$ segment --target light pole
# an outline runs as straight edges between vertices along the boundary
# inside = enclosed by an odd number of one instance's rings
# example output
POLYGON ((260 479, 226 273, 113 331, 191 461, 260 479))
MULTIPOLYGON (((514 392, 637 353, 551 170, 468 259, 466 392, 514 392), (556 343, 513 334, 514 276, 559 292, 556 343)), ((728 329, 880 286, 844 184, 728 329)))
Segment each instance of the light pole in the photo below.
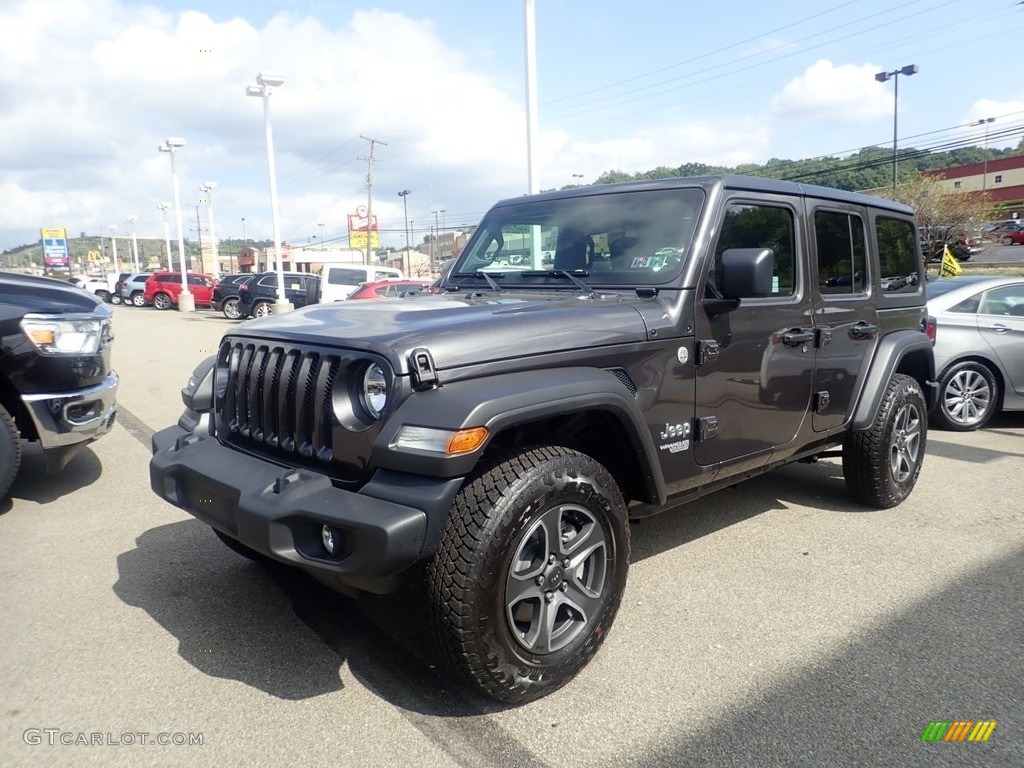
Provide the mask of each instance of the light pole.
POLYGON ((241 217, 242 237, 242 246, 239 252, 239 270, 241 271, 242 266, 240 262, 243 250, 247 247, 247 242, 245 228, 245 217, 241 217))
MULTIPOLYGON (((156 205, 163 213, 163 218, 167 266, 168 270, 173 270, 173 261, 171 253, 169 230, 169 226, 167 216, 167 210, 171 207, 171 203, 166 202, 162 202, 156 205)), ((185 270, 183 264, 181 269, 185 270)))
POLYGON ((574 182, 574 186, 578 187, 582 186, 582 180, 585 176, 583 174, 575 173, 572 175, 574 179, 578 179, 578 181, 574 182))
POLYGON ((139 270, 139 264, 137 242, 134 226, 134 222, 137 220, 137 216, 131 215, 126 219, 129 225, 132 244, 133 262, 133 267, 137 273, 139 270))
POLYGON ((324 245, 323 239, 324 235, 324 227, 325 225, 321 223, 317 225, 319 229, 320 241, 320 248, 322 252, 324 245))
POLYGON ((525 57, 526 61, 526 96, 527 136, 528 194, 534 194, 540 191, 539 178, 536 160, 533 150, 535 137, 539 132, 537 112, 538 108, 536 85, 536 43, 535 0, 524 0, 525 57))
POLYGON ((160 151, 169 153, 171 162, 173 197, 176 216, 179 258, 181 266, 181 281, 182 287, 178 302, 178 309, 182 312, 193 312, 195 308, 195 300, 188 287, 183 230, 183 221, 180 202, 180 195, 175 158, 177 150, 186 145, 185 138, 167 138, 158 148, 160 151))
POLYGON ((409 258, 410 242, 409 224, 407 206, 407 196, 412 193, 408 188, 398 192, 398 194, 403 200, 404 221, 405 227, 405 242, 406 260, 409 258))
POLYGON ((116 239, 115 235, 116 225, 111 224, 108 228, 111 232, 112 251, 114 262, 118 272, 121 272, 120 265, 117 254, 116 239))
POLYGON ((213 266, 212 275, 215 280, 219 278, 219 269, 218 246, 214 226, 213 191, 217 186, 216 182, 208 181, 200 186, 200 191, 204 192, 208 195, 210 228, 210 238, 212 242, 213 256, 213 266))
POLYGON ((269 99, 274 89, 284 84, 284 77, 261 72, 257 78, 257 85, 249 85, 246 90, 247 95, 262 98, 263 103, 266 143, 270 186, 277 275, 277 300, 273 311, 277 313, 289 312, 295 308, 285 298, 283 262, 283 253, 281 240, 272 131, 270 117, 269 99))
POLYGON ((995 121, 994 117, 979 119, 976 124, 984 126, 985 131, 984 150, 985 154, 984 159, 983 182, 983 195, 987 190, 987 166, 988 160, 987 147, 988 141, 989 125, 995 121))
POLYGON ((907 76, 916 74, 919 70, 918 66, 911 64, 890 72, 880 72, 875 75, 876 81, 883 83, 892 78, 894 82, 894 114, 893 125, 892 184, 893 192, 895 192, 897 185, 897 133, 898 111, 898 78, 901 74, 907 76))

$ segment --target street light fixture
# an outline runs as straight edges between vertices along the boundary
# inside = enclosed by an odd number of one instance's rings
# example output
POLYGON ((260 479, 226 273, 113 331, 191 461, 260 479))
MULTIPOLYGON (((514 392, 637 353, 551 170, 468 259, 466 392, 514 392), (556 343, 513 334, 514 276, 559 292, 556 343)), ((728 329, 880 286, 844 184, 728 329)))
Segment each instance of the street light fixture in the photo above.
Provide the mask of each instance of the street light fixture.
POLYGON ((281 240, 272 129, 270 119, 269 99, 274 89, 284 84, 284 77, 261 72, 257 78, 257 85, 251 85, 246 88, 246 95, 263 98, 264 117, 271 199, 277 273, 277 300, 273 312, 282 313, 295 309, 285 298, 282 244, 281 240))
POLYGON ((132 244, 133 262, 133 266, 136 273, 140 270, 138 254, 137 240, 134 228, 134 223, 137 219, 137 216, 131 215, 126 219, 129 225, 132 244))
POLYGON ((213 203, 213 192, 217 187, 217 183, 212 181, 208 181, 200 186, 200 191, 206 193, 209 206, 210 234, 210 238, 212 242, 213 254, 213 266, 212 275, 216 281, 219 277, 219 264, 217 240, 215 235, 213 203))
POLYGON ((992 117, 979 119, 975 125, 983 125, 985 130, 984 151, 985 150, 983 176, 983 195, 987 190, 987 175, 988 153, 988 143, 989 125, 995 121, 995 117, 992 117))
POLYGON ((578 187, 582 186, 582 180, 585 176, 583 174, 575 173, 571 175, 574 177, 572 178, 580 180, 575 182, 575 186, 578 187))
MULTIPOLYGON (((171 203, 167 202, 162 202, 157 204, 157 208, 163 212, 163 218, 165 241, 167 264, 168 270, 173 271, 173 258, 172 260, 167 214, 167 210, 171 207, 171 203)), ((184 272, 183 264, 182 268, 184 272)))
POLYGON ((893 192, 895 192, 897 184, 897 131, 898 109, 898 79, 899 75, 910 76, 916 74, 919 70, 917 65, 911 64, 890 72, 880 72, 875 75, 876 81, 883 83, 892 78, 894 82, 894 114, 893 125, 892 184, 893 192))
POLYGON ((172 182, 177 228, 179 258, 181 265, 181 281, 182 287, 178 302, 178 309, 182 312, 193 312, 195 308, 194 297, 188 289, 186 260, 185 255, 183 229, 183 221, 180 202, 180 195, 175 158, 177 151, 186 144, 185 138, 173 137, 165 140, 163 144, 158 146, 159 151, 169 153, 171 161, 172 182))

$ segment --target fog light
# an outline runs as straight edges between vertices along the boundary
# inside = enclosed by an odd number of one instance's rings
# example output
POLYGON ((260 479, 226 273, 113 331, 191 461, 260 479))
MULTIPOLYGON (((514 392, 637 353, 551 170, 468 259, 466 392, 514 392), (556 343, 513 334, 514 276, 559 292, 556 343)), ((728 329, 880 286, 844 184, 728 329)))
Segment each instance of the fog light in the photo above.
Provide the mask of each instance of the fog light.
POLYGON ((321 538, 323 546, 327 553, 333 556, 335 553, 336 545, 333 531, 327 524, 323 524, 321 532, 321 538))

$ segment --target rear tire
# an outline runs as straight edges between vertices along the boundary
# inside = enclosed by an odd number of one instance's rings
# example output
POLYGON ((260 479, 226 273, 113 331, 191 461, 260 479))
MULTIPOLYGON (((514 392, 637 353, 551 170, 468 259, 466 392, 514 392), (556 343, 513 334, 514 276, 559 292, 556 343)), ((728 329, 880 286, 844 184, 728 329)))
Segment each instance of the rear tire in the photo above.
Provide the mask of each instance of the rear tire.
POLYGON ((624 500, 610 472, 590 457, 564 447, 542 447, 492 459, 473 474, 456 497, 437 552, 427 568, 426 580, 433 632, 446 663, 486 695, 507 702, 522 703, 549 694, 570 681, 594 656, 615 619, 625 585, 629 562, 629 528, 624 500))
POLYGON ((13 418, 3 405, 0 405, 0 500, 5 499, 11 486, 16 478, 20 465, 21 457, 21 443, 19 431, 13 418))
POLYGON ((927 435, 927 419, 925 399, 917 381, 909 376, 897 373, 890 380, 872 426, 867 430, 847 433, 843 448, 843 470, 847 486, 854 497, 867 505, 881 509, 890 508, 899 504, 910 494, 919 476, 925 452, 927 435))
POLYGON ((100 290, 96 292, 96 296, 101 299, 105 303, 109 303, 111 300, 111 294, 107 291, 100 290))
POLYGON ((241 318, 241 314, 238 308, 238 297, 233 297, 225 300, 222 306, 222 312, 226 318, 234 320, 241 318))
POLYGON ((252 316, 256 318, 266 317, 273 314, 272 305, 268 302, 262 301, 256 303, 253 307, 252 312, 252 316))
POLYGON ((131 297, 131 302, 133 306, 138 307, 146 307, 146 301, 143 292, 135 292, 131 297))
POLYGON ((983 362, 965 361, 952 366, 943 373, 940 379, 938 400, 933 415, 937 426, 954 431, 972 431, 980 428, 988 422, 998 409, 1000 394, 999 384, 993 372, 983 362))
POLYGON ((164 293, 156 293, 153 298, 153 306, 158 310, 167 310, 171 308, 173 304, 169 296, 164 293))

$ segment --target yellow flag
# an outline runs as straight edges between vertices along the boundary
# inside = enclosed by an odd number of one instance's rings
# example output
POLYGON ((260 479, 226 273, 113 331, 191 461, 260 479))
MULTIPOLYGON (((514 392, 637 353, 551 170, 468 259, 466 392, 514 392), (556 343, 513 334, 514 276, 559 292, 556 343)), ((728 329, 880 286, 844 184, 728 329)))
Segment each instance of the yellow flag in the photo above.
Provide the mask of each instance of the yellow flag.
POLYGON ((954 277, 963 273, 963 269, 957 260, 947 246, 945 246, 939 273, 939 277, 954 277))

